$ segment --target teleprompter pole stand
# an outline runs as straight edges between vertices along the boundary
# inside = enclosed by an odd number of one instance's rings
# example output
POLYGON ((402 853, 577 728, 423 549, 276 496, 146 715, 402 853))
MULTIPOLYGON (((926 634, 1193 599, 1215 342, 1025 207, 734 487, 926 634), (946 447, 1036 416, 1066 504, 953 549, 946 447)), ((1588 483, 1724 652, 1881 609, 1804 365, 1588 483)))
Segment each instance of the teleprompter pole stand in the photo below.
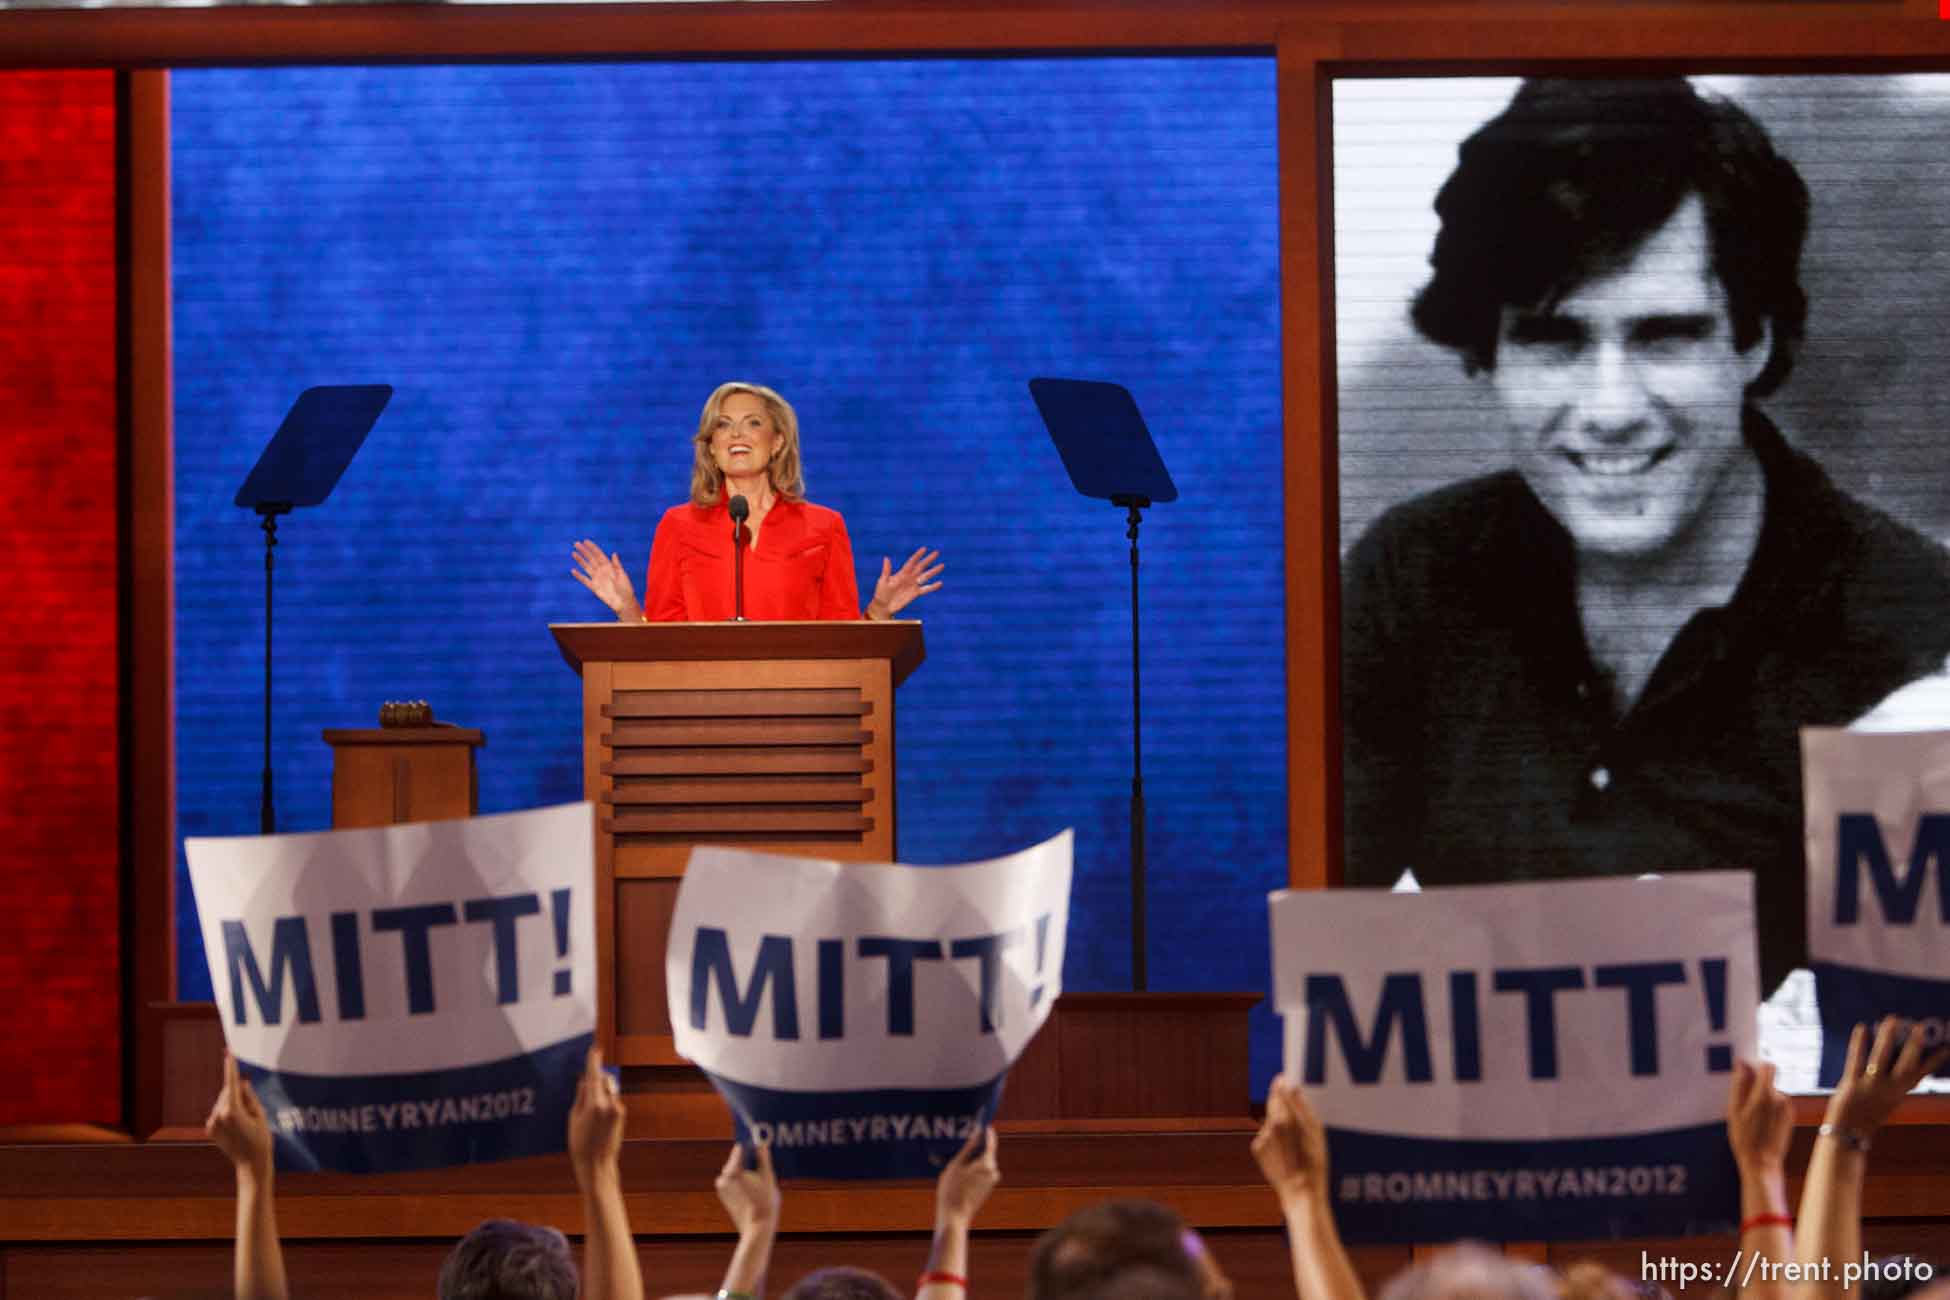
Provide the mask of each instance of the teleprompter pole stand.
POLYGON ((1131 586, 1132 770, 1130 802, 1131 966, 1133 990, 1147 990, 1147 907, 1146 812, 1142 780, 1140 577, 1139 532, 1144 508, 1177 499, 1176 489, 1127 389, 1112 383, 1041 378, 1029 381, 1030 390, 1076 490, 1084 496, 1108 500, 1126 511, 1131 586))
POLYGON ((260 834, 273 834, 276 824, 271 760, 273 642, 274 549, 276 544, 277 517, 292 510, 290 503, 261 503, 255 507, 265 536, 265 619, 263 721, 263 765, 261 775, 260 834))
POLYGON ((1126 507, 1131 585, 1132 728, 1132 770, 1130 810, 1132 980, 1135 991, 1147 989, 1146 894, 1146 818, 1142 783, 1140 618, 1139 613, 1139 530, 1142 520, 1141 511, 1151 505, 1149 498, 1119 494, 1111 497, 1112 504, 1126 507))
POLYGON ((264 649, 263 752, 259 813, 260 834, 275 833, 272 741, 274 551, 277 541, 277 519, 298 507, 320 505, 331 492, 392 395, 391 385, 316 386, 301 393, 234 498, 235 505, 256 511, 264 534, 265 614, 264 649))

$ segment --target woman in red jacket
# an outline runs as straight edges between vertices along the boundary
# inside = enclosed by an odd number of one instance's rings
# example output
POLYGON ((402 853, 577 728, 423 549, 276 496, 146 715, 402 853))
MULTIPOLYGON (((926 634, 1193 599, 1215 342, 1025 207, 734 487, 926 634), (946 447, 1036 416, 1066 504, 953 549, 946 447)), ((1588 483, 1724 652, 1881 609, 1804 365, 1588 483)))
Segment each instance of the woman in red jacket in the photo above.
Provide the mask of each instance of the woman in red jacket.
MULTIPOLYGON (((749 512, 742 534, 744 614, 754 620, 857 619, 863 617, 849 538, 841 515, 805 500, 796 414, 780 394, 760 385, 733 381, 717 387, 704 407, 695 439, 690 502, 666 510, 654 534, 645 600, 639 605, 631 579, 618 557, 587 539, 575 543, 573 576, 624 621, 726 621, 735 616, 732 498, 743 497, 749 512)), ((864 618, 889 619, 917 597, 939 589, 939 553, 921 547, 896 571, 885 558, 864 618)))

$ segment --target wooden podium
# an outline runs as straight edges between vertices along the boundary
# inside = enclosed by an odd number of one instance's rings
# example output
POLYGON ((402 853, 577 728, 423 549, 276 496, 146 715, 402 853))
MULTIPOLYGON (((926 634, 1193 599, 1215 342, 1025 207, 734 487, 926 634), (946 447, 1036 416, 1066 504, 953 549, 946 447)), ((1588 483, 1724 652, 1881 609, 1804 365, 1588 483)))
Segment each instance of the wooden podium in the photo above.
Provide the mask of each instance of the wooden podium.
POLYGON ((895 860, 894 690, 924 659, 920 623, 862 621, 551 625, 557 644, 583 681, 584 791, 596 808, 598 1034, 609 1060, 624 1068, 626 1089, 678 1084, 666 1072, 692 1069, 674 1053, 667 1011, 664 954, 679 881, 692 846, 707 843, 842 860, 895 860))

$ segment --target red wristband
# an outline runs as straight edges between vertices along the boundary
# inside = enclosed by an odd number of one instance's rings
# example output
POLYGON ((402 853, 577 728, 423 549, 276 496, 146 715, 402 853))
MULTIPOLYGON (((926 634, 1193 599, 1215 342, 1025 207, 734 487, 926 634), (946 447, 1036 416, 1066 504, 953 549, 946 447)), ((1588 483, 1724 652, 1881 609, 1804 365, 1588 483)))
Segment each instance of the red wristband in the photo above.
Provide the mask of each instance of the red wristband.
POLYGON ((933 1271, 922 1274, 919 1280, 919 1286, 924 1287, 933 1283, 941 1283, 956 1286, 966 1291, 968 1287, 968 1282, 966 1278, 955 1274, 943 1271, 933 1271))
POLYGON ((1764 1226, 1784 1226, 1792 1228, 1794 1224, 1793 1216, 1782 1213, 1763 1213, 1752 1216, 1741 1223, 1739 1231, 1743 1235, 1751 1229, 1764 1226))

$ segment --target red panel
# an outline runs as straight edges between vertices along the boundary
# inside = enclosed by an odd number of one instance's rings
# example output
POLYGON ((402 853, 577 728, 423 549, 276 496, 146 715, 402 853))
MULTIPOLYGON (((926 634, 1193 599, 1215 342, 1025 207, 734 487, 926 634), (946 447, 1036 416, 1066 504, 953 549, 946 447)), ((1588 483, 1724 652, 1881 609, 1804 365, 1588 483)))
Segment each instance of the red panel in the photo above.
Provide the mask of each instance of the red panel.
POLYGON ((0 635, 0 1079, 0 1125, 82 1120, 113 1124, 120 1119, 117 660, 115 112, 112 72, 0 73, 0 501, 5 629, 0 635))

